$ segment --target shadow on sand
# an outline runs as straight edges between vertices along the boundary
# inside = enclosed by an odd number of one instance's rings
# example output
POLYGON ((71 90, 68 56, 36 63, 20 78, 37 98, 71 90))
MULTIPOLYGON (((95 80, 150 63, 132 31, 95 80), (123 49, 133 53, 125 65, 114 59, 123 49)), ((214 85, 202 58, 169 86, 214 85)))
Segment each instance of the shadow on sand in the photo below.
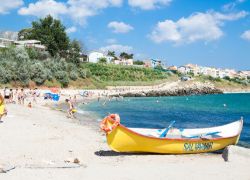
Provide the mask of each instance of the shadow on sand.
MULTIPOLYGON (((137 152, 132 153, 131 151, 131 153, 121 152, 117 152, 110 150, 98 150, 100 151, 96 151, 94 154, 101 157, 105 157, 120 156, 137 156, 154 155, 178 155, 176 154, 165 154, 149 153, 138 152, 136 153, 137 152)), ((185 155, 202 155, 200 154, 207 155, 214 155, 218 154, 222 155, 223 151, 219 150, 221 151, 217 151, 208 153, 192 154, 179 154, 180 156, 185 155)), ((223 158, 225 159, 224 156, 223 158)))
POLYGON ((150 153, 138 153, 140 152, 136 153, 131 153, 121 152, 117 152, 110 150, 101 150, 97 151, 94 153, 95 155, 104 157, 107 156, 131 156, 135 155, 133 156, 137 155, 135 156, 144 155, 160 155, 162 154, 150 153))

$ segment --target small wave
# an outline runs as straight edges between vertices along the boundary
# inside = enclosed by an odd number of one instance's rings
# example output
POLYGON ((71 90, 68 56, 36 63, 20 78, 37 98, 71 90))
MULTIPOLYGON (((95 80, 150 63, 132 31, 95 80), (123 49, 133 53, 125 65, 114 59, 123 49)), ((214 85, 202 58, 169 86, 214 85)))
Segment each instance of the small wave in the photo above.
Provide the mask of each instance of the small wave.
POLYGON ((98 122, 101 122, 103 120, 101 119, 97 119, 98 122))
POLYGON ((82 114, 89 114, 89 112, 87 111, 82 110, 78 109, 77 108, 77 113, 82 114))

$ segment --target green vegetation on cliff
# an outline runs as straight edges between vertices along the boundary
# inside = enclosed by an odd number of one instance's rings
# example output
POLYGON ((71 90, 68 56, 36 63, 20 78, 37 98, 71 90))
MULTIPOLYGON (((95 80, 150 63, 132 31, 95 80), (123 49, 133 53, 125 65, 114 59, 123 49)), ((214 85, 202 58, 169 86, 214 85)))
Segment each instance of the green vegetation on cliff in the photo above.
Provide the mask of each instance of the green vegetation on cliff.
POLYGON ((33 49, 21 47, 11 47, 0 51, 0 84, 10 84, 13 86, 39 86, 43 85, 48 86, 59 86, 66 87, 70 85, 84 88, 84 86, 96 88, 103 88, 107 85, 130 85, 126 82, 134 82, 139 85, 149 84, 159 80, 163 80, 168 78, 168 74, 159 70, 155 70, 151 69, 116 65, 99 63, 95 64, 91 63, 79 63, 69 61, 64 58, 46 56, 43 52, 39 52, 33 49))

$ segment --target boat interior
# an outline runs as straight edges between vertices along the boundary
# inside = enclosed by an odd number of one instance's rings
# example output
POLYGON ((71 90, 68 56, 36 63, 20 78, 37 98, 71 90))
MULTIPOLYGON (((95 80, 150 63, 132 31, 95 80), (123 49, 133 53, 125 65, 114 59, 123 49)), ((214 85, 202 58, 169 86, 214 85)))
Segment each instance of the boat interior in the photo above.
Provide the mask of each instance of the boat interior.
POLYGON ((172 125, 166 128, 162 129, 157 129, 137 128, 127 128, 134 132, 142 135, 147 136, 159 138, 171 138, 175 139, 186 138, 190 139, 199 138, 206 139, 219 138, 223 138, 237 136, 240 132, 242 127, 243 121, 244 120, 239 120, 226 125, 208 128, 187 129, 175 128, 173 126, 174 123, 171 123, 172 125))

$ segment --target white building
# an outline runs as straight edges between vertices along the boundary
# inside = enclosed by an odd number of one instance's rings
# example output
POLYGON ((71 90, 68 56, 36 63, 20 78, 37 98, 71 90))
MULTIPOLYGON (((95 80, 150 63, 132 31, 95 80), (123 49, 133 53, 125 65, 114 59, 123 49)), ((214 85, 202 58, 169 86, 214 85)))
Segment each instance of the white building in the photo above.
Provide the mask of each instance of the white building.
POLYGON ((94 51, 92 52, 90 52, 88 56, 88 62, 97 63, 98 62, 100 58, 104 58, 105 57, 103 53, 94 51))
POLYGON ((14 45, 14 40, 7 39, 3 38, 0 38, 0 48, 5 48, 9 46, 14 45))
POLYGON ((8 39, 2 38, 0 38, 0 48, 4 48, 8 47, 12 45, 15 45, 17 47, 26 47, 30 48, 32 47, 39 50, 46 50, 46 46, 42 45, 41 46, 41 41, 35 40, 30 40, 16 41, 8 39))
POLYGON ((133 59, 121 59, 117 60, 114 60, 114 64, 119 65, 125 65, 132 66, 133 64, 133 59))
POLYGON ((97 63, 98 63, 98 62, 100 58, 104 58, 108 61, 106 62, 109 63, 115 58, 111 56, 106 56, 104 53, 95 51, 93 51, 89 53, 88 58, 88 62, 97 63))
POLYGON ((22 41, 16 41, 14 42, 17 47, 21 47, 22 46, 30 48, 34 48, 40 50, 46 50, 46 46, 42 45, 41 42, 42 41, 34 40, 24 40, 22 41))
POLYGON ((108 55, 104 57, 106 58, 108 63, 111 63, 114 59, 114 57, 110 56, 109 57, 108 55))
POLYGON ((178 66, 178 71, 182 74, 187 74, 191 72, 191 71, 190 67, 184 66, 180 66, 179 68, 178 66))
POLYGON ((162 63, 162 61, 155 59, 151 59, 151 64, 152 68, 154 68, 158 66, 163 66, 162 63))

